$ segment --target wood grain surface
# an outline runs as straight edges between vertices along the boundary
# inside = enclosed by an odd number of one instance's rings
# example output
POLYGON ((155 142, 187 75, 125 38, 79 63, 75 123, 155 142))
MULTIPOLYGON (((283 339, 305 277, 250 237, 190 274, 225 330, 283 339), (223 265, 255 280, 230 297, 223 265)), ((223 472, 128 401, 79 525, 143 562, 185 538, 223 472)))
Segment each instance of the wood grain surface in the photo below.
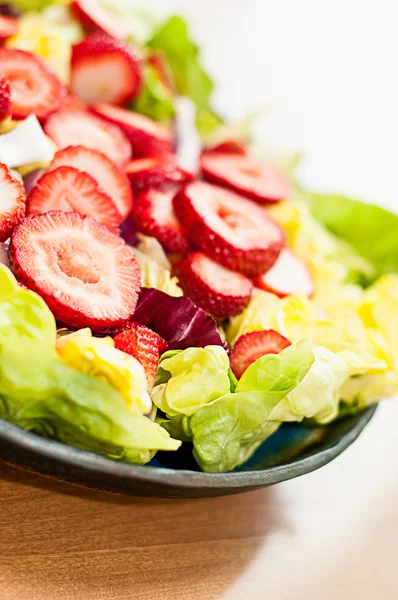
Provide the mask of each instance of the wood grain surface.
POLYGON ((398 420, 398 402, 385 403, 359 440, 341 457, 316 473, 270 488, 233 497, 199 500, 160 500, 117 497, 48 480, 4 465, 0 466, 0 600, 173 600, 253 599, 282 600, 393 600, 398 597, 398 438, 396 433, 398 420))

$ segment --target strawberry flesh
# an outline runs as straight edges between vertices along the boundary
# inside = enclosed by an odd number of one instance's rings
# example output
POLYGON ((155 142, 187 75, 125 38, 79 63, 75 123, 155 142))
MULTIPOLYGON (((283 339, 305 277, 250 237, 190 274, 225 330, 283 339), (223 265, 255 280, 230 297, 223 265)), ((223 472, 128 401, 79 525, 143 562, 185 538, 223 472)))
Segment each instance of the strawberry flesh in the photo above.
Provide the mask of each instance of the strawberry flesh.
POLYGON ((11 106, 10 87, 8 81, 4 77, 0 75, 0 121, 4 120, 10 115, 11 111, 11 106))
POLYGON ((62 166, 69 166, 88 174, 95 179, 102 190, 111 197, 120 215, 125 219, 130 212, 133 204, 133 197, 131 187, 128 178, 118 166, 104 154, 98 150, 81 146, 72 146, 57 152, 49 168, 50 171, 58 168, 62 166))
POLYGON ((231 368, 235 376, 239 379, 250 365, 263 356, 270 354, 277 354, 287 347, 291 345, 291 342, 274 330, 265 330, 263 331, 256 331, 243 335, 239 337, 230 354, 230 362, 231 368))
POLYGON ((228 190, 199 181, 187 185, 174 199, 174 207, 178 218, 187 232, 192 243, 203 252, 229 269, 243 273, 250 277, 265 272, 274 264, 285 243, 285 236, 282 230, 266 213, 259 205, 228 190))
POLYGON ((131 158, 131 145, 126 137, 119 128, 99 118, 87 111, 73 106, 67 105, 52 114, 47 120, 44 128, 47 135, 52 139, 59 149, 63 149, 72 145, 81 145, 89 148, 98 149, 104 149, 108 157, 116 163, 119 167, 124 167, 131 158))
POLYGON ((25 215, 25 208, 26 198, 23 185, 16 179, 12 175, 6 165, 0 163, 0 243, 5 242, 10 236, 15 226, 21 222, 25 215))
POLYGON ((43 297, 56 318, 60 323, 73 328, 89 327, 94 331, 118 329, 131 318, 136 306, 140 289, 140 276, 133 250, 120 238, 92 219, 75 213, 52 212, 27 218, 14 229, 10 246, 10 254, 14 272, 20 282, 43 297))
POLYGON ((246 156, 247 152, 246 146, 242 143, 237 141, 231 140, 227 140, 219 143, 207 148, 205 148, 203 153, 231 154, 246 156))
POLYGON ((91 109, 96 115, 118 127, 122 130, 129 140, 132 145, 134 153, 141 156, 150 156, 163 155, 172 151, 173 147, 173 139, 171 133, 164 126, 141 114, 105 103, 96 103, 91 106, 91 109))
POLYGON ((135 200, 131 218, 138 229, 144 233, 155 238, 168 250, 175 253, 185 253, 188 249, 188 245, 184 231, 175 214, 173 206, 173 199, 175 192, 173 189, 163 190, 152 188, 139 193, 135 200))
POLYGON ((187 183, 193 179, 193 174, 180 167, 172 154, 170 157, 161 157, 137 159, 130 162, 126 167, 125 171, 135 189, 143 189, 151 187, 157 187, 172 183, 187 183))
POLYGON ((274 264, 266 273, 255 278, 254 282, 257 287, 281 297, 289 295, 299 295, 307 297, 311 297, 314 292, 314 285, 311 273, 303 260, 296 255, 289 249, 284 248, 274 264))
POLYGON ((240 314, 249 302, 253 286, 251 281, 240 273, 233 272, 215 262, 202 253, 195 252, 187 255, 187 257, 173 266, 173 274, 177 276, 184 292, 199 307, 215 316, 224 318, 240 314))
POLYGON ((14 35, 18 32, 19 26, 18 20, 10 16, 0 15, 0 40, 2 41, 14 35))
POLYGON ((115 347, 120 350, 134 357, 141 363, 144 368, 148 384, 149 393, 154 387, 159 361, 160 354, 164 352, 167 348, 167 343, 155 332, 143 325, 134 322, 130 322, 125 330, 119 333, 114 337, 115 347))
POLYGON ((48 115, 59 107, 66 94, 66 89, 56 76, 47 67, 39 58, 30 53, 23 50, 0 48, 0 72, 9 82, 11 93, 11 106, 12 116, 16 119, 24 119, 34 113, 39 119, 45 119, 48 115))
POLYGON ((122 17, 107 9, 101 4, 100 0, 73 0, 71 4, 72 10, 88 30, 100 30, 108 35, 118 39, 126 39, 130 33, 129 27, 122 17))
POLYGON ((81 42, 73 47, 72 61, 71 90, 82 100, 88 104, 96 102, 106 102, 118 105, 122 105, 133 99, 139 93, 142 83, 142 75, 141 62, 133 52, 130 46, 103 33, 97 32, 88 36, 81 42))
POLYGON ((110 229, 115 230, 123 220, 110 196, 99 188, 96 180, 88 174, 68 166, 61 166, 43 175, 29 193, 27 201, 27 215, 31 216, 52 211, 74 212, 92 217, 110 229))
POLYGON ((205 179, 229 188, 249 198, 262 203, 275 203, 288 197, 291 192, 291 186, 288 180, 280 170, 273 165, 263 163, 247 156, 243 156, 210 152, 201 155, 201 168, 205 179))

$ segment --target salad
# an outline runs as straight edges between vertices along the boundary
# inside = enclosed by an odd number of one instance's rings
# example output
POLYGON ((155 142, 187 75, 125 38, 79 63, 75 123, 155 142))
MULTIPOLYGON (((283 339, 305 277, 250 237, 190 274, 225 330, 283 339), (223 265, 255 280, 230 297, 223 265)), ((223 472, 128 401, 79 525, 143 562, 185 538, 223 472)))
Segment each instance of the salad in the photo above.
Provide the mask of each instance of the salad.
POLYGON ((173 452, 188 443, 200 468, 208 472, 229 472, 248 460, 259 446, 285 422, 328 423, 398 393, 398 217, 378 207, 337 196, 318 194, 302 189, 295 179, 295 157, 260 159, 246 123, 228 125, 211 106, 212 81, 201 66, 199 52, 184 21, 176 16, 162 23, 129 7, 123 12, 98 0, 20 0, 0 8, 0 417, 30 431, 115 459, 138 464, 149 463, 158 450, 173 452))

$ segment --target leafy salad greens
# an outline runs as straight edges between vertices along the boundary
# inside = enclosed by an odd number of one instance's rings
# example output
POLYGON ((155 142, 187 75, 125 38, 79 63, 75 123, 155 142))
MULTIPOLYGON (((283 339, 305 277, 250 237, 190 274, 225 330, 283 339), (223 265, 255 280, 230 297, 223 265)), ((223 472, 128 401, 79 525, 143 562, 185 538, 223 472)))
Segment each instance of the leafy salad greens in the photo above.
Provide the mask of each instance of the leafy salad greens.
MULTIPOLYGON (((186 249, 170 247, 168 238, 131 219, 120 223, 121 231, 136 262, 139 275, 139 294, 125 326, 116 328, 74 327, 54 313, 39 294, 24 287, 15 263, 14 233, 10 231, 11 247, 0 242, 0 416, 25 429, 118 460, 138 464, 148 464, 158 451, 177 451, 182 444, 189 444, 199 468, 210 473, 231 471, 245 463, 283 423, 308 420, 316 426, 327 425, 348 410, 352 414, 385 397, 398 394, 398 217, 379 207, 343 197, 307 192, 294 181, 294 160, 276 166, 292 185, 289 196, 259 206, 280 228, 286 248, 306 271, 314 293, 280 292, 272 277, 259 282, 258 274, 244 269, 234 275, 251 286, 244 307, 224 315, 205 308, 187 292, 182 270, 174 265, 186 249), (257 354, 254 333, 271 333, 282 345, 257 354), (244 348, 244 364, 235 365, 237 348, 244 348)), ((231 127, 213 110, 211 99, 214 84, 201 64, 199 50, 184 19, 174 15, 163 23, 131 7, 102 5, 109 15, 126 15, 125 24, 130 33, 122 42, 139 48, 142 64, 140 92, 126 102, 125 109, 152 119, 151 128, 160 127, 172 138, 178 95, 190 98, 196 110, 196 126, 203 142, 203 155, 232 153, 228 156, 247 156, 248 120, 240 128, 231 127)), ((90 27, 65 0, 15 0, 10 13, 18 12, 18 30, 4 41, 5 48, 28 51, 41 59, 66 86, 70 86, 72 49, 84 39, 90 27)), ((25 178, 25 188, 28 193, 50 162, 22 164, 15 167, 25 178)), ((182 233, 192 228, 195 249, 204 230, 197 227, 200 210, 185 191, 196 212, 182 233)), ((223 250, 214 279, 224 281, 228 274, 228 250, 223 250)), ((0 122, 0 136, 21 126, 13 115, 0 122)), ((180 227, 171 202, 162 212, 173 231, 180 227)), ((38 119, 35 123, 53 155, 58 148, 38 119)), ((79 268, 86 269, 84 249, 79 248, 79 268)), ((206 286, 212 288, 213 267, 207 271, 206 286)), ((142 194, 142 180, 134 187, 134 195, 142 194)), ((183 184, 184 179, 166 180, 167 185, 183 184)), ((213 175, 210 181, 232 187, 213 175)), ((140 158, 144 161, 154 159, 151 153, 140 158)), ((180 204, 178 217, 186 217, 180 204)), ((46 241, 39 247, 44 256, 46 241)), ((104 119, 114 125, 116 117, 104 119)))

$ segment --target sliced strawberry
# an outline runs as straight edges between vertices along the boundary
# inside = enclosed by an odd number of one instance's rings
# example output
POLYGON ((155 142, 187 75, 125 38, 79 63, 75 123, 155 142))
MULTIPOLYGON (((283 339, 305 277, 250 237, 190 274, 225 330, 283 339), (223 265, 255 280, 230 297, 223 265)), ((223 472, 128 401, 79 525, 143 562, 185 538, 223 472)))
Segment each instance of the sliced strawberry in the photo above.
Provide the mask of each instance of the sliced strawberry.
POLYGON ((154 237, 168 250, 175 253, 185 253, 188 249, 188 245, 183 228, 176 217, 173 206, 173 198, 176 192, 172 189, 164 190, 160 190, 152 188, 139 193, 136 197, 131 217, 138 229, 150 236, 154 237))
POLYGON ((0 41, 6 40, 8 38, 16 34, 19 28, 19 24, 17 19, 10 16, 6 16, 0 15, 0 41))
POLYGON ((187 183, 193 179, 193 174, 180 167, 172 154, 168 157, 160 157, 136 159, 130 162, 126 167, 125 171, 135 189, 142 189, 161 186, 170 183, 187 183))
POLYGON ((254 283, 259 288, 282 297, 289 295, 298 295, 310 297, 314 294, 314 285, 311 273, 303 260, 296 255, 290 250, 286 248, 283 249, 274 265, 265 273, 255 278, 254 283))
POLYGON ((123 325, 133 314, 136 306, 140 289, 140 276, 133 250, 120 238, 92 219, 75 213, 52 212, 27 218, 13 231, 10 248, 13 268, 19 281, 42 296, 58 321, 72 328, 89 327, 95 331, 106 329, 116 329, 123 325))
POLYGON ((71 109, 86 110, 86 106, 82 100, 76 96, 75 96, 71 94, 67 94, 63 100, 62 103, 62 108, 66 108, 67 107, 71 109))
POLYGON ((215 262, 200 252, 195 252, 187 255, 187 257, 173 266, 173 272, 178 278, 181 286, 185 294, 190 297, 193 302, 206 311, 217 317, 230 317, 241 313, 249 302, 253 286, 251 281, 243 275, 229 270, 215 262))
POLYGON ((34 113, 39 119, 43 119, 59 107, 66 94, 65 88, 56 76, 45 65, 39 58, 24 50, 0 48, 0 73, 9 81, 11 92, 12 116, 17 119, 23 119, 34 113))
POLYGON ((227 140, 225 141, 207 148, 205 148, 204 153, 230 154, 240 155, 245 156, 247 155, 247 150, 245 145, 239 142, 232 140, 227 140))
POLYGON ((79 109, 76 107, 65 106, 51 115, 47 120, 44 128, 46 133, 55 143, 60 150, 72 145, 81 145, 89 148, 98 149, 103 149, 108 157, 118 165, 123 167, 131 158, 131 146, 127 138, 119 128, 93 115, 88 111, 79 109))
POLYGON ((71 88, 74 93, 87 104, 98 102, 106 102, 118 105, 123 105, 133 98, 139 93, 142 83, 142 75, 141 60, 132 52, 132 47, 101 32, 95 32, 73 47, 72 61, 71 88))
POLYGON ((194 182, 186 186, 174 199, 174 206, 177 215, 193 244, 213 259, 230 269, 251 276, 262 273, 269 269, 276 260, 285 242, 285 237, 282 230, 266 213, 262 208, 255 203, 225 189, 202 182, 194 182))
POLYGON ((69 166, 84 172, 88 174, 96 180, 103 191, 111 197, 120 215, 125 219, 130 212, 133 204, 133 197, 131 187, 127 177, 117 166, 114 162, 98 150, 81 146, 72 146, 57 152, 49 168, 50 171, 62 166, 69 166))
POLYGON ((141 363, 144 368, 148 384, 148 391, 151 392, 154 386, 158 367, 160 354, 167 349, 167 343, 155 332, 143 325, 136 323, 130 322, 127 329, 118 334, 114 337, 115 347, 120 350, 134 357, 141 363))
POLYGON ((211 153, 202 153, 201 160, 201 166, 204 177, 209 181, 220 184, 256 201, 266 203, 275 203, 288 197, 291 192, 291 187, 289 181, 278 168, 273 165, 262 163, 250 157, 227 154, 211 153))
POLYGON ((10 88, 8 81, 4 77, 0 75, 0 121, 4 120, 10 115, 11 111, 11 107, 10 88))
POLYGON ((125 39, 129 36, 130 31, 126 22, 122 17, 107 9, 101 4, 100 0, 73 0, 71 4, 73 10, 77 16, 88 30, 100 30, 117 39, 125 39))
POLYGON ((92 217, 98 222, 113 230, 117 228, 123 220, 110 196, 100 189, 96 180, 88 174, 68 166, 62 166, 44 174, 30 192, 27 201, 27 215, 31 216, 52 211, 74 212, 92 217))
POLYGON ((172 135, 165 127, 151 119, 141 114, 107 104, 103 103, 96 103, 91 106, 92 111, 101 118, 119 127, 126 135, 130 141, 135 152, 142 156, 148 156, 161 155, 172 151, 173 141, 172 135))
POLYGON ((274 330, 265 330, 261 331, 256 331, 240 336, 234 346, 230 354, 230 366, 235 376, 239 379, 250 365, 263 356, 270 354, 279 354, 282 350, 291 345, 291 342, 274 330))
POLYGON ((8 239, 16 225, 21 222, 25 215, 25 206, 26 198, 23 185, 16 179, 12 175, 10 171, 6 165, 0 163, 0 244, 8 239))

